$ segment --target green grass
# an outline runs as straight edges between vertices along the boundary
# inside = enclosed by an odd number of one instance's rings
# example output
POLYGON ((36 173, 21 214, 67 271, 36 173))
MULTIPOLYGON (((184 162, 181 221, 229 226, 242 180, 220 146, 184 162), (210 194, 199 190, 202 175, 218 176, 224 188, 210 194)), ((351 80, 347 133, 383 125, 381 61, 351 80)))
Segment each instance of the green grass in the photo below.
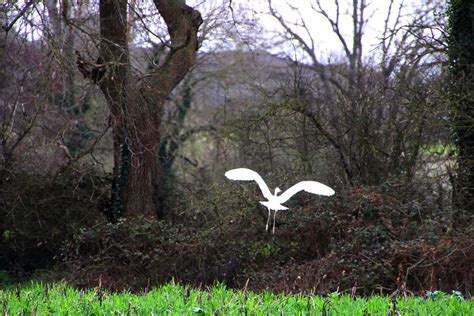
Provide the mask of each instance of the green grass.
POLYGON ((393 301, 387 297, 374 296, 370 298, 352 298, 347 295, 332 294, 326 297, 297 294, 291 295, 245 292, 227 289, 221 284, 203 291, 175 284, 169 284, 140 295, 132 294, 127 292, 117 293, 104 292, 98 289, 83 291, 72 288, 64 284, 47 285, 33 283, 26 288, 19 289, 15 288, 0 290, 1 315, 474 315, 474 307, 472 301, 465 300, 455 295, 449 295, 438 292, 429 299, 419 297, 399 298, 393 301))

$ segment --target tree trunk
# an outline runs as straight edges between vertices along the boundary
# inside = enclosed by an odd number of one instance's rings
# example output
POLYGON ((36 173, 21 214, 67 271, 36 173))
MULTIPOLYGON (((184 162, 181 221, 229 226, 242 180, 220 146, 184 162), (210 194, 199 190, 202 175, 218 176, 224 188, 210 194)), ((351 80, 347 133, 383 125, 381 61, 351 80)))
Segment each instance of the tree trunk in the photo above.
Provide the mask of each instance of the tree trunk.
POLYGON ((95 66, 90 72, 86 68, 86 64, 79 55, 78 63, 79 69, 83 74, 99 84, 109 106, 111 114, 111 124, 113 128, 114 165, 112 191, 112 198, 109 215, 113 222, 125 213, 127 217, 158 214, 154 200, 160 187, 160 170, 158 157, 160 142, 160 130, 162 110, 168 96, 184 77, 195 62, 198 45, 197 33, 202 20, 199 12, 186 5, 183 0, 155 0, 155 5, 167 25, 171 41, 170 49, 163 63, 138 81, 131 77, 128 47, 127 12, 127 0, 100 0, 101 41, 100 56, 95 66))
POLYGON ((452 119, 454 135, 454 140, 458 148, 458 169, 455 187, 454 203, 460 209, 470 211, 474 210, 474 68, 474 4, 468 0, 456 0, 451 2, 450 6, 449 19, 450 34, 449 43, 449 50, 451 78, 451 87, 450 99, 452 106, 452 119))

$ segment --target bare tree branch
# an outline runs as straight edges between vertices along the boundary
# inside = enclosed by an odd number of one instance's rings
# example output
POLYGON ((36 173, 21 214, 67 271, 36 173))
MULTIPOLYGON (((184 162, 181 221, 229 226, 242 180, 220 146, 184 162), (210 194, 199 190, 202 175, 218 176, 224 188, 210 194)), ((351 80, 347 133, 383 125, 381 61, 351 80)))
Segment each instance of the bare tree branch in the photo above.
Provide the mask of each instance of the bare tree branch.
POLYGON ((8 33, 13 27, 16 22, 26 13, 30 6, 31 6, 37 2, 37 0, 31 0, 27 2, 24 7, 19 13, 19 14, 15 16, 11 22, 7 25, 3 26, 2 27, 3 30, 8 33))

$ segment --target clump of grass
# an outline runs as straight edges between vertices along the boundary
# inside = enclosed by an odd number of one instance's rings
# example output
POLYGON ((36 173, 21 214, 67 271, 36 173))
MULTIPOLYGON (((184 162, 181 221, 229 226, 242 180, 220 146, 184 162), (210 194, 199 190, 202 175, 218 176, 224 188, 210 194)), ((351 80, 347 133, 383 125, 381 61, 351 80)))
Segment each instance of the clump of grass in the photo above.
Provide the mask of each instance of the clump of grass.
POLYGON ((355 297, 333 293, 326 297, 300 294, 293 295, 275 294, 268 292, 258 293, 228 289, 221 284, 201 290, 173 283, 168 284, 145 293, 135 294, 126 291, 118 293, 107 292, 100 288, 85 291, 72 288, 65 284, 46 285, 39 283, 33 283, 26 288, 11 288, 0 291, 1 315, 41 315, 46 314, 67 315, 161 315, 165 314, 182 315, 268 315, 272 314, 283 315, 462 315, 472 315, 474 311, 472 301, 464 300, 458 293, 451 295, 438 292, 437 295, 427 298, 415 297, 392 299, 382 296, 374 296, 369 298, 355 297))

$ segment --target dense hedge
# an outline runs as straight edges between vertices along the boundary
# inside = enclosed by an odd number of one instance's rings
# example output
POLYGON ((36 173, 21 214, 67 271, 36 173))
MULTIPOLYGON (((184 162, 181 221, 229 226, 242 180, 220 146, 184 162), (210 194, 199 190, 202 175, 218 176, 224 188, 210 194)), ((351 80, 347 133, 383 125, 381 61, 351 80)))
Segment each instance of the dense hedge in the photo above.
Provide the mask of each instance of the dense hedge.
POLYGON ((90 176, 66 175, 55 179, 43 176, 19 174, 3 185, 0 211, 2 239, 0 245, 0 270, 5 270, 15 276, 27 276, 37 270, 58 267, 65 272, 69 281, 81 287, 92 287, 100 284, 111 289, 140 289, 161 284, 173 279, 198 286, 219 281, 229 286, 290 292, 299 291, 326 293, 339 289, 365 294, 376 292, 440 290, 458 290, 469 294, 472 290, 473 237, 468 218, 456 223, 448 211, 439 210, 428 203, 420 204, 397 195, 397 191, 390 188, 361 188, 341 193, 330 199, 306 198, 304 194, 293 201, 289 211, 278 213, 276 233, 265 232, 266 210, 235 191, 226 191, 226 187, 215 184, 220 191, 211 190, 214 194, 201 193, 196 204, 178 203, 166 219, 159 221, 147 217, 120 221, 116 224, 108 224, 98 208, 108 186, 108 179, 90 176))

